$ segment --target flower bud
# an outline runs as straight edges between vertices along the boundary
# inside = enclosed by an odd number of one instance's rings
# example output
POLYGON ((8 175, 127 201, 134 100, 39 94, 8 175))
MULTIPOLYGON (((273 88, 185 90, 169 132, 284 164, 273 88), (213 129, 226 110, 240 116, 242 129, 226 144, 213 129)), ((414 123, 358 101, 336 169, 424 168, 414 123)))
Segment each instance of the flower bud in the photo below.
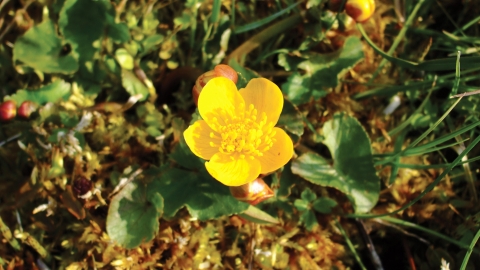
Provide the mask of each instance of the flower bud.
POLYGON ((370 18, 373 14, 375 10, 375 0, 348 0, 345 5, 345 9, 347 14, 351 17, 357 22, 364 22, 370 18))
POLYGON ((272 197, 274 194, 267 184, 260 178, 258 178, 253 181, 249 183, 239 186, 231 186, 230 189, 231 194, 239 201, 246 202, 252 205, 255 205, 267 199, 272 197))
POLYGON ((36 111, 37 107, 36 104, 31 101, 24 101, 20 106, 18 109, 18 116, 22 118, 28 119, 33 112, 36 111))
POLYGON ((231 80, 236 84, 238 79, 238 77, 237 73, 234 69, 229 66, 224 64, 220 64, 220 65, 215 66, 214 70, 211 70, 203 74, 198 77, 194 86, 192 90, 192 94, 195 104, 197 105, 199 95, 203 88, 207 83, 209 81, 213 78, 218 77, 225 77, 231 80))
POLYGON ((16 105, 14 101, 13 100, 9 100, 0 104, 0 121, 8 121, 13 119, 14 118, 15 118, 17 112, 16 109, 16 105))

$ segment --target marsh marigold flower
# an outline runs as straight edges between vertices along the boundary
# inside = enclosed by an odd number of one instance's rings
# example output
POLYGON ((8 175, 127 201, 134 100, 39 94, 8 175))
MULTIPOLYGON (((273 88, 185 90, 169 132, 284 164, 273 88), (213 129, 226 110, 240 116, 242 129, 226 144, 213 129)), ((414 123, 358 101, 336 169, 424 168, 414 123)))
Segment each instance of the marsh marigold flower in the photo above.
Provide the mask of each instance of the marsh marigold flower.
POLYGON ((228 186, 240 186, 255 180, 261 174, 274 171, 286 164, 293 155, 293 145, 292 141, 285 131, 275 126, 278 120, 283 107, 283 96, 279 88, 272 82, 264 78, 252 79, 246 87, 237 91, 236 85, 229 79, 222 77, 218 77, 210 80, 205 86, 200 94, 198 101, 198 109, 203 120, 197 121, 184 131, 184 136, 187 144, 194 154, 208 161, 205 164, 207 170, 215 179, 228 186))

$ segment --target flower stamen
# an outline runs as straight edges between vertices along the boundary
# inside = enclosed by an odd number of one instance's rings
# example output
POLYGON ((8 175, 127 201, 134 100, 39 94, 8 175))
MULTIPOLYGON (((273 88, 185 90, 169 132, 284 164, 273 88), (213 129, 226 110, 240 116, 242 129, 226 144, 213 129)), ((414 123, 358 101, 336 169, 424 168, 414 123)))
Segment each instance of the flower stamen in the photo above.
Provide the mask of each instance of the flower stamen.
MULTIPOLYGON (((258 111, 253 104, 249 105, 247 110, 245 110, 245 106, 242 104, 239 109, 239 114, 235 117, 231 118, 225 117, 225 124, 221 125, 216 117, 212 119, 213 124, 218 132, 218 135, 213 132, 210 133, 210 138, 220 140, 220 146, 210 141, 210 146, 215 147, 219 147, 219 151, 223 153, 232 155, 232 154, 244 160, 247 156, 250 159, 254 159, 254 157, 263 156, 263 152, 268 151, 273 145, 275 132, 273 131, 274 123, 269 123, 266 114, 262 113, 260 117, 261 121, 257 122, 258 111)), ((225 112, 220 112, 221 114, 225 112)))

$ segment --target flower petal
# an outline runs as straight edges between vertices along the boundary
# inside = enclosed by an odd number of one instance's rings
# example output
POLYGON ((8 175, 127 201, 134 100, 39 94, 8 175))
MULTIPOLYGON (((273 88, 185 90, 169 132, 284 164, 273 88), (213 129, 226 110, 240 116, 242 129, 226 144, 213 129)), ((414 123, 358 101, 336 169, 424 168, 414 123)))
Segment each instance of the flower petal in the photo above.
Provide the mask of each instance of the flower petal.
POLYGON ((211 138, 210 135, 213 132, 215 135, 217 133, 211 129, 204 120, 198 120, 193 124, 186 129, 183 134, 187 145, 195 155, 207 160, 211 159, 213 155, 219 151, 219 147, 214 147, 210 145, 210 142, 213 142, 213 144, 218 145, 221 143, 219 138, 211 138))
MULTIPOLYGON (((269 80, 264 78, 258 78, 250 80, 250 81, 245 88, 239 91, 245 101, 246 109, 252 104, 257 109, 259 117, 263 111, 266 113, 268 122, 273 122, 273 126, 277 123, 283 107, 284 98, 282 93, 278 86, 269 80)), ((257 118, 261 121, 261 117, 257 118)))
POLYGON ((262 174, 274 171, 283 166, 292 158, 293 154, 293 143, 290 137, 286 133, 285 131, 279 128, 275 127, 274 130, 276 132, 274 136, 275 141, 272 147, 267 151, 263 153, 263 156, 257 158, 261 165, 261 172, 262 174))
POLYGON ((225 119, 233 119, 237 114, 238 116, 240 110, 244 110, 244 100, 237 90, 236 85, 229 79, 222 77, 217 77, 212 79, 208 82, 200 93, 198 101, 198 106, 199 112, 202 117, 212 129, 217 130, 217 120, 220 125, 225 125, 225 119))
POLYGON ((243 185, 252 181, 256 179, 260 173, 260 164, 258 160, 247 159, 237 158, 231 159, 232 156, 221 153, 217 153, 212 157, 210 161, 205 163, 206 169, 215 179, 228 186, 238 186, 243 185))

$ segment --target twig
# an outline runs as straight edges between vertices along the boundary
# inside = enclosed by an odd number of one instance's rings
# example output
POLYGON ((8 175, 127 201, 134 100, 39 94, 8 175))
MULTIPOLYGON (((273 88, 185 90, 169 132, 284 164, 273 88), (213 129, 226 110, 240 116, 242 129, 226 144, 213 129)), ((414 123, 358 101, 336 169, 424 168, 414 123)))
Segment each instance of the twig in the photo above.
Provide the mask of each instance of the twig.
MULTIPOLYGON (((10 23, 9 23, 5 29, 0 35, 0 42, 2 41, 4 37, 11 29, 16 22, 14 17, 10 23)), ((37 0, 29 0, 22 9, 17 10, 15 14, 16 14, 20 11, 22 11, 26 12, 27 8, 34 2, 37 0)))
POLYGON ((301 12, 291 16, 272 25, 266 28, 260 32, 253 36, 238 47, 232 52, 227 56, 225 62, 226 60, 227 64, 230 59, 235 59, 241 64, 239 60, 242 56, 247 54, 256 48, 269 39, 280 34, 285 31, 289 28, 301 22, 301 18, 306 13, 301 12))
POLYGON ((1 147, 7 143, 12 141, 18 138, 23 134, 21 133, 17 133, 19 134, 14 135, 11 137, 5 140, 0 142, 0 147, 1 147))
POLYGON ((369 251, 370 256, 375 269, 379 270, 383 270, 384 269, 382 263, 378 254, 375 249, 374 245, 371 239, 367 233, 363 221, 357 218, 356 220, 355 218, 355 222, 360 233, 369 251))

